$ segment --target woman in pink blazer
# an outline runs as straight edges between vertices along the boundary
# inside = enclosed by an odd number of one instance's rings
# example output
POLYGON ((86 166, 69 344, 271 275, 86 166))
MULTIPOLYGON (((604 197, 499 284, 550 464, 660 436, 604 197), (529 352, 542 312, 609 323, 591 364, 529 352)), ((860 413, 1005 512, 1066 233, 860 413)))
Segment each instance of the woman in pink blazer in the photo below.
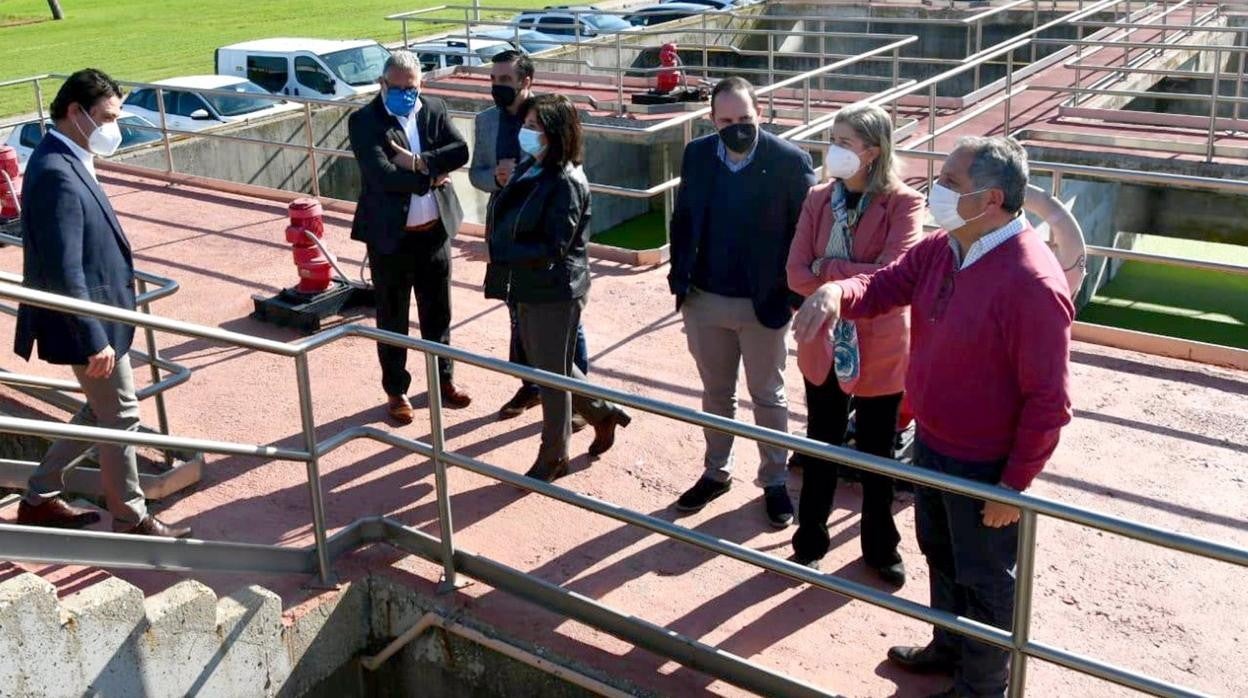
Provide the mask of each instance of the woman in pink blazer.
MULTIPOLYGON (((832 142, 824 159, 824 172, 833 179, 811 189, 805 202, 787 262, 788 285, 798 294, 809 295, 826 282, 872 273, 897 259, 921 239, 925 201, 920 194, 900 181, 895 172, 891 122, 886 112, 872 104, 854 104, 838 112, 832 130, 832 142)), ((805 379, 808 411, 808 437, 834 445, 844 444, 852 396, 857 450, 891 459, 909 349, 909 310, 904 308, 870 319, 830 326, 825 338, 798 346, 798 363, 805 379)), ((900 537, 892 517, 893 480, 861 472, 863 491, 861 542, 864 561, 886 581, 897 586, 904 584, 906 574, 897 547, 900 537)), ((836 464, 799 455, 797 459, 804 469, 798 512, 799 527, 793 537, 794 560, 815 567, 830 547, 826 523, 832 509, 838 473, 836 464)))

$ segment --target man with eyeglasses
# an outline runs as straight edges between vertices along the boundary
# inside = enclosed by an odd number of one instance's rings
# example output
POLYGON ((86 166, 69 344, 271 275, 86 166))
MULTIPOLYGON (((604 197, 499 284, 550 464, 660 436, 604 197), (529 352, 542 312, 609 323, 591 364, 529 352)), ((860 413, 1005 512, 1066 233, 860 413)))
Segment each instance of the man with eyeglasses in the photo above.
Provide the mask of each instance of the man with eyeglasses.
MULTIPOLYGON (((837 317, 862 318, 907 304, 912 306, 911 355, 906 387, 918 425, 915 462, 920 467, 997 486, 1012 492, 1026 490, 1056 449, 1061 428, 1071 420, 1068 378, 1070 331, 1074 310, 1062 267, 1021 214, 1029 175, 1025 151, 1015 140, 1006 138, 965 138, 946 161, 929 197, 929 209, 942 230, 920 243, 893 264, 874 274, 826 284, 806 300, 793 323, 799 342, 814 339, 837 317)), ((930 569, 932 607, 1007 630, 1012 626, 1019 511, 1013 507, 922 487, 916 491, 916 534, 930 569)), ((952 674, 954 686, 936 696, 1004 696, 1009 676, 1009 654, 1004 650, 936 627, 932 641, 924 647, 893 647, 889 660, 914 672, 952 674)))
MULTIPOLYGON (((450 242, 462 222, 462 209, 449 179, 450 173, 468 163, 468 145, 450 119, 444 101, 420 94, 421 66, 414 54, 402 50, 391 53, 384 66, 378 97, 349 116, 348 135, 361 175, 361 192, 350 237, 366 243, 371 274, 376 293, 377 328, 405 335, 409 333, 411 296, 415 293, 421 337, 449 345, 451 317, 450 278, 450 242)), ((400 425, 411 424, 415 413, 407 394, 411 381, 405 348, 378 343, 378 352, 389 417, 400 425)), ((466 408, 472 399, 452 382, 452 361, 439 358, 439 385, 427 388, 440 390, 443 405, 452 408, 466 408)))

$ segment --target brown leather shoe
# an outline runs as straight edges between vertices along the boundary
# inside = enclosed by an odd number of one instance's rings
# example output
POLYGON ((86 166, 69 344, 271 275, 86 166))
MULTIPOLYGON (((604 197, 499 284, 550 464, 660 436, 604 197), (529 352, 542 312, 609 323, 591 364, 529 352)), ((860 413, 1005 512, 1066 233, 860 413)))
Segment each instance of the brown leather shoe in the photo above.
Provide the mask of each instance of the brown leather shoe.
POLYGON ((468 407, 472 401, 470 396, 458 388, 453 382, 448 380, 441 383, 440 387, 443 406, 454 409, 462 409, 468 407))
POLYGON ((548 483, 566 475, 569 466, 569 462, 567 458, 563 458, 552 461, 535 463, 526 473, 526 477, 537 479, 548 483))
POLYGON ((498 416, 499 420, 505 420, 519 416, 529 409, 538 406, 541 401, 540 387, 534 386, 522 385, 515 394, 500 410, 498 416))
POLYGON ((153 516, 148 515, 138 524, 128 529, 119 532, 129 534, 180 539, 191 537, 192 529, 187 526, 170 526, 160 521, 153 516))
POLYGON ((69 529, 80 529, 100 521, 100 514, 95 511, 76 507, 59 498, 51 498, 38 505, 31 505, 24 498, 19 504, 17 520, 18 525, 40 526, 69 529))
POLYGON ((595 437, 588 450, 590 456, 600 456, 611 448, 615 441, 616 427, 627 427, 631 422, 631 416, 622 409, 617 408, 610 416, 601 422, 593 425, 595 432, 595 437))
POLYGON ((406 396, 388 396, 387 412, 391 419, 401 425, 407 425, 412 423, 414 419, 414 410, 409 400, 406 396))

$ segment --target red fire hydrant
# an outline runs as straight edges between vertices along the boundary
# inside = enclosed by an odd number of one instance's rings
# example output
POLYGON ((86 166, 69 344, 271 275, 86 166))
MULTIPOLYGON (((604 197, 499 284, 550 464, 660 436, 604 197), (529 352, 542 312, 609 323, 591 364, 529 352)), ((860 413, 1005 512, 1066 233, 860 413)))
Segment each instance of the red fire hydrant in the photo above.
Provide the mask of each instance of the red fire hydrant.
POLYGON ((17 153, 15 149, 9 146, 0 145, 0 220, 16 218, 20 215, 20 195, 19 172, 17 153))
POLYGON ((323 238, 324 230, 322 205, 318 200, 311 198, 300 198, 292 202, 289 206, 290 225, 286 228, 286 239, 293 247, 293 256, 300 280, 295 290, 299 293, 311 295, 325 291, 331 283, 333 273, 332 254, 322 251, 309 235, 310 232, 318 240, 323 238))
POLYGON ((656 92, 660 94, 667 94, 679 87, 683 79, 681 72, 676 69, 680 64, 676 43, 667 43, 661 46, 659 54, 659 61, 661 69, 658 73, 657 77, 656 92))

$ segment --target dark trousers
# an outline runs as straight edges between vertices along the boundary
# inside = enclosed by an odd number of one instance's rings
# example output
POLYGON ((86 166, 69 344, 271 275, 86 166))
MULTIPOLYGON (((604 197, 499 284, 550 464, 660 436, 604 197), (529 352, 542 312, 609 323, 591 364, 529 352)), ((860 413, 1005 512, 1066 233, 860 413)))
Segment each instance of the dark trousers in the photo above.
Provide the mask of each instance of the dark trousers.
MULTIPOLYGON (((520 334, 517 305, 513 303, 508 305, 510 320, 510 334, 509 361, 516 364, 527 366, 532 366, 528 359, 520 334)), ((587 343, 582 323, 577 322, 573 361, 582 374, 589 374, 587 343)), ((535 384, 528 381, 523 381, 523 388, 536 391, 540 388, 535 384)))
MULTIPOLYGON (((798 507, 798 528, 793 537, 794 551, 799 558, 809 560, 822 559, 829 547, 827 522, 833 506, 840 466, 830 462, 803 456, 799 461, 803 467, 803 480, 798 507)), ((892 516, 894 481, 890 478, 858 470, 863 492, 860 543, 864 561, 872 567, 886 567, 902 560, 896 549, 901 539, 892 516)), ((860 452, 892 458, 898 414, 902 393, 875 397, 854 397, 856 446, 860 452)), ((821 387, 806 381, 809 438, 838 446, 844 443, 847 429, 850 397, 843 392, 834 376, 830 376, 821 387)))
MULTIPOLYGON (((415 293, 420 333, 423 339, 449 345, 451 316, 450 291, 450 244, 448 236, 440 224, 430 231, 409 233, 404 239, 399 250, 389 254, 380 254, 369 248, 369 261, 373 284, 376 292, 376 324, 379 329, 409 335, 411 297, 415 293)), ((411 383, 411 375, 406 369, 408 349, 378 343, 377 351, 382 370, 382 383, 385 393, 390 396, 407 395, 411 383)), ((449 360, 439 359, 440 381, 451 380, 453 367, 449 360)))
MULTIPOLYGON (((918 541, 930 568, 932 607, 1010 631, 1012 627, 1018 533, 1018 524, 1000 528, 988 528, 982 523, 983 501, 919 486, 916 490, 916 529, 918 541)), ((959 660, 954 688, 959 696, 988 697, 1004 696, 1008 680, 1009 652, 936 627, 932 644, 959 660)), ((936 471, 997 485, 1005 461, 987 462, 961 461, 939 454, 916 440, 916 465, 936 471)))
MULTIPOLYGON (((516 309, 521 338, 532 367, 584 380, 584 375, 572 360, 576 334, 584 299, 541 303, 518 303, 516 309)), ((571 434, 571 415, 573 410, 582 415, 590 424, 599 424, 610 417, 616 409, 613 405, 604 401, 541 386, 543 425, 538 461, 545 462, 568 458, 568 444, 571 434)))

